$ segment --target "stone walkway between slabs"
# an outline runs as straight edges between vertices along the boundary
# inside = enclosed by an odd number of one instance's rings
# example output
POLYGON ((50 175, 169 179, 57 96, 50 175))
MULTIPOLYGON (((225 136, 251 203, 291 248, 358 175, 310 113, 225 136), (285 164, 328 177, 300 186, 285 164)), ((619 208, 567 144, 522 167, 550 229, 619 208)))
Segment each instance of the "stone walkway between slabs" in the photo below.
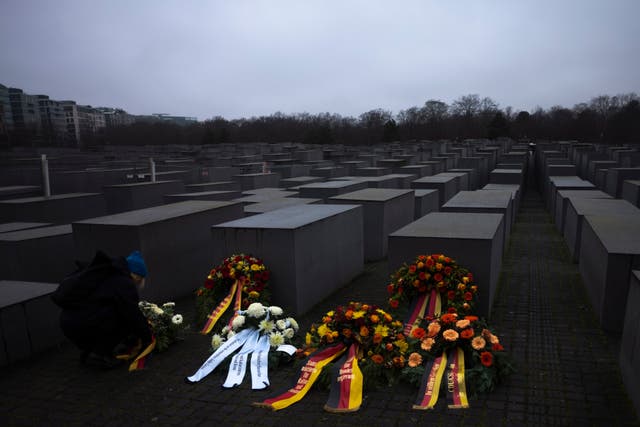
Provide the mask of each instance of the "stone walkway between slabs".
MULTIPOLYGON (((285 390, 297 376, 296 366, 284 366, 270 374, 271 388, 265 391, 251 391, 248 375, 241 387, 229 390, 220 389, 227 373, 217 370, 195 386, 186 384, 183 377, 193 374, 209 355, 209 338, 198 334, 196 324, 183 341, 151 359, 146 370, 129 374, 124 367, 108 371, 97 371, 78 365, 79 352, 68 343, 32 359, 0 370, 0 426, 248 426, 459 426, 640 426, 637 416, 623 386, 618 366, 617 342, 602 332, 590 307, 576 264, 572 264, 562 237, 557 233, 538 193, 533 189, 525 193, 508 248, 503 260, 500 285, 489 324, 516 361, 518 372, 492 393, 470 401, 470 409, 448 409, 442 397, 433 411, 411 410, 418 390, 404 384, 365 393, 363 404, 358 413, 332 414, 322 410, 329 392, 312 389, 303 400, 286 409, 275 412, 250 405, 285 390)), ((333 307, 356 300, 385 306, 388 273, 386 260, 366 265, 364 273, 299 319, 302 332, 333 307)), ((193 298, 177 301, 176 311, 184 314, 187 321, 193 319, 193 298)))

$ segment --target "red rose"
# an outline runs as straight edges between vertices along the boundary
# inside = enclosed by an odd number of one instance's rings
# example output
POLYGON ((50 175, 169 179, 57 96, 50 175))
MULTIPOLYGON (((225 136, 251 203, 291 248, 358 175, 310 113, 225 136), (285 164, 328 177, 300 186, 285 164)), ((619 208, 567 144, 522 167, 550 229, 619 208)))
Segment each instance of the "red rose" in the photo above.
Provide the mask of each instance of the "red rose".
POLYGON ((455 297, 455 291, 451 290, 450 289, 447 293, 447 297, 449 300, 453 300, 455 297))
POLYGON ((450 275, 452 271, 452 268, 448 266, 444 268, 444 272, 446 275, 450 275))
POLYGON ((448 307, 448 313, 456 313, 457 311, 455 307, 448 307))
POLYGON ((499 343, 496 343, 492 345, 492 350, 495 351, 502 351, 504 350, 503 346, 499 343))
POLYGON ((417 268, 416 265, 412 265, 414 264, 410 265, 409 270, 411 273, 415 273, 417 268))
POLYGON ((267 281, 269 280, 270 274, 268 270, 266 270, 262 272, 262 280, 267 281))
POLYGON ((471 293, 469 292, 465 292, 464 295, 464 299, 467 301, 471 301, 473 297, 471 293))
POLYGON ((399 306, 399 301, 394 299, 390 299, 392 300, 389 300, 389 305, 393 308, 395 309, 396 308, 399 306))
POLYGON ((418 276, 419 279, 422 280, 426 280, 426 275, 424 271, 421 271, 418 276))
POLYGON ((492 366, 493 362, 493 355, 489 352, 485 351, 480 354, 481 363, 486 367, 488 367, 492 366))
POLYGON ((443 278, 442 274, 438 273, 437 272, 434 276, 434 280, 437 282, 439 282, 443 280, 443 278))
POLYGON ((207 289, 213 289, 214 285, 213 281, 212 280, 209 280, 205 281, 204 287, 207 289))
POLYGON ((387 290, 389 294, 393 294, 394 292, 394 284, 390 284, 387 286, 387 290))

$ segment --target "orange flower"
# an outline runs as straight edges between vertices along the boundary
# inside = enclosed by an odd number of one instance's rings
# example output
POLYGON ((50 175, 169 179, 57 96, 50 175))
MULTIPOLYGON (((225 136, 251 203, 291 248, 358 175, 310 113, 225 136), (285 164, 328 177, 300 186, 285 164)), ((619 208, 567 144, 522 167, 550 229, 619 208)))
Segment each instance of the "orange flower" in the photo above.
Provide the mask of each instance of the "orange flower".
POLYGON ((360 331, 360 336, 365 337, 369 336, 370 331, 369 330, 366 326, 361 326, 360 331))
POLYGON ((322 321, 326 324, 331 322, 332 318, 329 316, 324 316, 322 321))
POLYGON ((420 284, 420 281, 418 280, 414 280, 413 285, 416 288, 418 288, 420 284))
POLYGON ((375 324, 379 322, 380 319, 378 315, 374 314, 370 316, 370 318, 371 322, 375 324))
POLYGON ((409 356, 408 365, 411 367, 416 367, 422 364, 422 356, 418 353, 414 352, 409 356))
POLYGON ((405 337, 403 333, 398 333, 396 336, 396 340, 403 341, 404 341, 406 337, 405 337))
POLYGON ((386 322, 388 323, 392 321, 393 320, 392 316, 386 313, 385 312, 384 317, 386 322))
POLYGON ((456 327, 460 329, 466 328, 468 325, 469 327, 470 321, 467 319, 461 319, 456 322, 456 327))
POLYGON ((489 352, 485 351, 480 354, 480 358, 481 362, 484 366, 489 367, 493 364, 493 355, 489 352))
POLYGON ((403 367, 405 363, 405 360, 403 356, 398 356, 393 358, 393 362, 394 366, 399 367, 403 367))
POLYGON ((465 319, 469 320, 470 322, 477 321, 479 319, 478 316, 470 315, 466 316, 465 315, 465 319))
POLYGON ((435 322, 431 322, 428 326, 428 331, 427 335, 428 337, 432 337, 436 336, 439 332, 441 328, 440 324, 439 323, 434 321, 435 322))
POLYGON ((378 364, 382 364, 384 361, 384 357, 378 354, 375 354, 371 356, 371 360, 375 363, 378 364))
POLYGON ((350 329, 346 328, 344 328, 342 332, 343 334, 346 338, 350 338, 352 335, 352 331, 350 329))
POLYGON ((383 337, 381 334, 377 333, 375 333, 373 337, 373 342, 374 344, 378 344, 382 341, 383 337))
POLYGON ((478 351, 483 349, 486 345, 486 343, 485 339, 479 336, 477 337, 476 337, 472 340, 471 344, 474 349, 478 351))
POLYGON ((365 304, 363 304, 361 308, 362 308, 363 311, 368 311, 369 309, 369 305, 365 304))
POLYGON ((420 339, 426 336, 426 331, 422 328, 419 327, 414 329, 411 332, 411 336, 414 338, 420 339))
POLYGON ((452 342, 457 340, 459 336, 458 332, 452 329, 447 329, 449 330, 445 330, 442 334, 446 341, 452 341, 452 342))
POLYGON ((495 344, 499 344, 499 340, 497 336, 492 334, 491 334, 489 338, 490 342, 495 345, 495 344))
POLYGON ((345 313, 345 318, 348 319, 352 319, 353 315, 353 310, 347 310, 345 313))
POLYGON ((453 323, 456 321, 457 317, 455 314, 451 313, 447 313, 441 316, 441 321, 444 323, 453 323))
POLYGON ((425 338, 421 341, 421 348, 426 351, 430 351, 435 341, 433 338, 429 337, 425 338))
POLYGON ((388 343, 385 345, 385 349, 388 351, 392 351, 393 349, 393 345, 392 343, 388 343))
POLYGON ((472 329, 470 328, 469 328, 462 330, 460 333, 461 338, 465 339, 469 339, 473 337, 474 335, 474 333, 472 329))

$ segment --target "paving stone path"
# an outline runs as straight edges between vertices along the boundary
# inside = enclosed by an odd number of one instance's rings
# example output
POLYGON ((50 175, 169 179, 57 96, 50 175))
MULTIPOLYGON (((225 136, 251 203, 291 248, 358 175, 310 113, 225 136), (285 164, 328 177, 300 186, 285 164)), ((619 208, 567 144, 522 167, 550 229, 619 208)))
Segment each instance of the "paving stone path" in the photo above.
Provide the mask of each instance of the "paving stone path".
MULTIPOLYGON (((0 370, 0 426, 119 426, 123 425, 228 426, 409 426, 416 425, 439 426, 640 426, 636 415, 623 387, 618 367, 618 342, 603 334, 589 305, 576 265, 571 263, 567 247, 555 229, 538 193, 531 190, 525 194, 503 263, 499 290, 490 323, 517 364, 518 371, 509 381, 490 394, 471 401, 471 409, 449 410, 441 399, 434 411, 415 411, 410 408, 418 391, 404 384, 367 393, 361 411, 350 414, 329 414, 322 409, 328 395, 327 391, 313 390, 300 402, 282 411, 274 412, 251 406, 252 402, 261 400, 287 388, 297 372, 295 366, 286 366, 271 374, 271 391, 250 391, 249 381, 235 389, 223 391, 220 387, 226 375, 216 370, 199 384, 188 385, 183 382, 184 377, 193 373, 208 356, 208 339, 193 331, 166 352, 155 356, 146 371, 129 373, 124 368, 100 373, 78 365, 78 350, 66 344, 30 360, 0 370)), ((387 262, 368 263, 363 274, 299 319, 303 331, 334 306, 355 300, 384 305, 388 277, 387 262)), ((193 318, 193 298, 177 301, 177 309, 188 320, 193 318)))

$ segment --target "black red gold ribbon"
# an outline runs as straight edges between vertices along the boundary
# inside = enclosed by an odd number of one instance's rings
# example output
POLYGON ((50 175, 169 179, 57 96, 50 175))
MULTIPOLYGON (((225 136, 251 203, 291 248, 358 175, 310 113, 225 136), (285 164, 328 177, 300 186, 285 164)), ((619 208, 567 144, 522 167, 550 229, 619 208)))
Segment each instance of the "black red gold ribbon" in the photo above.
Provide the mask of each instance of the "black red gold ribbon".
POLYGON ((237 279, 232 285, 229 292, 212 312, 208 317, 206 322, 200 333, 204 335, 210 333, 213 328, 222 315, 228 308, 231 304, 231 302, 236 295, 236 305, 237 303, 237 290, 240 289, 241 294, 241 287, 238 283, 237 279))
POLYGON ((363 382, 363 375, 357 363, 357 352, 358 348, 357 344, 352 344, 347 353, 343 355, 339 361, 333 366, 331 376, 333 378, 329 398, 325 405, 324 409, 330 412, 353 412, 358 410, 362 402, 363 382))

